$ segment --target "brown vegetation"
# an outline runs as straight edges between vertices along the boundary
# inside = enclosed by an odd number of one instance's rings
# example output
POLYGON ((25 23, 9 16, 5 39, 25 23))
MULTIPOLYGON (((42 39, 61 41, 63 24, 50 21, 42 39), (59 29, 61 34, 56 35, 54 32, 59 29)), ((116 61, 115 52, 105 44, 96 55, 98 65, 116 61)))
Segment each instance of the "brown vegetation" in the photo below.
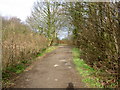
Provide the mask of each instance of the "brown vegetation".
POLYGON ((28 60, 35 56, 35 55, 41 51, 39 50, 43 50, 42 49, 47 47, 47 40, 44 36, 40 35, 39 34, 32 31, 30 29, 28 26, 20 22, 21 21, 17 18, 13 18, 7 19, 3 18, 3 29, 2 27, 3 33, 3 37, 2 46, 3 50, 2 52, 3 56, 3 60, 2 64, 3 68, 4 69, 10 65, 18 64, 21 60, 28 60))
POLYGON ((94 68, 97 72, 94 73, 94 76, 100 78, 101 85, 102 83, 104 87, 118 87, 118 80, 119 72, 118 61, 120 61, 120 27, 119 29, 120 23, 120 2, 116 3, 108 2, 99 2, 95 3, 89 2, 90 3, 84 2, 80 2, 60 3, 52 3, 48 2, 46 3, 42 3, 38 2, 38 3, 34 5, 34 8, 31 17, 29 17, 27 21, 31 26, 32 30, 25 24, 21 23, 19 19, 15 18, 13 18, 7 19, 3 18, 3 39, 2 43, 3 51, 3 69, 9 66, 9 65, 13 65, 18 63, 22 60, 29 60, 44 48, 53 44, 54 43, 66 44, 67 43, 71 44, 71 41, 77 47, 81 50, 81 57, 79 57, 85 59, 84 60, 89 66, 94 68), (57 39, 57 35, 59 30, 63 28, 60 27, 68 27, 70 32, 70 39, 61 40, 57 39), (37 31, 35 32, 31 31, 33 30, 37 31), (59 13, 57 12, 62 11, 59 13))

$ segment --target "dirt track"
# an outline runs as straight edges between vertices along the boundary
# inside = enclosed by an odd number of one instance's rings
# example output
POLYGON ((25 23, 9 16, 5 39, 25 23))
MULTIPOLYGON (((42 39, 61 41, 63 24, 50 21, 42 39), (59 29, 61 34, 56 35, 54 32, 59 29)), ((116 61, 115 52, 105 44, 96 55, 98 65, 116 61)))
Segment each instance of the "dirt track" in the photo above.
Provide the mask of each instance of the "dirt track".
POLYGON ((72 62, 72 55, 71 48, 68 46, 59 46, 57 49, 52 52, 47 54, 42 58, 38 60, 34 63, 28 68, 27 68, 25 72, 21 74, 17 80, 16 79, 14 88, 66 88, 68 84, 68 83, 72 82, 74 84, 75 88, 85 88, 85 87, 84 83, 82 83, 80 75, 79 75, 75 69, 75 68, 72 62))

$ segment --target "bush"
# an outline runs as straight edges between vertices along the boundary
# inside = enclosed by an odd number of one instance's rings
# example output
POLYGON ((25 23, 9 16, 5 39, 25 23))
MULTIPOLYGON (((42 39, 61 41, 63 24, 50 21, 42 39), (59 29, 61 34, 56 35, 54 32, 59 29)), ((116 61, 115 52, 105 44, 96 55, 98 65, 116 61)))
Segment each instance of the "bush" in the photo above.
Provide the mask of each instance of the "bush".
POLYGON ((20 62, 25 60, 29 60, 44 48, 48 47, 47 46, 47 38, 46 40, 45 36, 39 35, 39 34, 34 32, 26 25, 20 22, 20 20, 16 18, 4 19, 3 17, 3 35, 2 48, 3 60, 2 65, 4 70, 7 66, 14 65, 20 63, 20 62))

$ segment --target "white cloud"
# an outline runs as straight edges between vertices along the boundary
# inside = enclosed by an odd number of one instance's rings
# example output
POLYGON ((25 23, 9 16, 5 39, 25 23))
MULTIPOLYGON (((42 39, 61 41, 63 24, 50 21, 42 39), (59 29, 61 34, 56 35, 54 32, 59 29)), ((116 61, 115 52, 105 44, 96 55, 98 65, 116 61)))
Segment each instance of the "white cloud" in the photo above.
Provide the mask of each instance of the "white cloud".
POLYGON ((3 16, 15 16, 23 20, 23 22, 26 18, 26 17, 30 15, 33 4, 36 0, 0 0, 0 14, 3 16))

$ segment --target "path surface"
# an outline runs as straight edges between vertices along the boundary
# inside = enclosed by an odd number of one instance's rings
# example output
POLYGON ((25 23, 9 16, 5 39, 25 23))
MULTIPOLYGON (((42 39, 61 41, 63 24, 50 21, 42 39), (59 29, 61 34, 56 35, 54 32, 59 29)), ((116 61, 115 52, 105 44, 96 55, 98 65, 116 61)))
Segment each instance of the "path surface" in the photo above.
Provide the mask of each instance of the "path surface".
POLYGON ((38 60, 29 67, 28 70, 27 70, 19 76, 19 77, 15 82, 15 86, 13 87, 18 88, 66 88, 68 84, 68 83, 72 82, 74 84, 75 88, 85 88, 85 87, 84 83, 82 83, 80 75, 79 75, 75 69, 75 67, 72 62, 72 55, 71 48, 68 46, 59 46, 57 49, 52 52, 47 54, 47 55, 42 58, 38 60))

